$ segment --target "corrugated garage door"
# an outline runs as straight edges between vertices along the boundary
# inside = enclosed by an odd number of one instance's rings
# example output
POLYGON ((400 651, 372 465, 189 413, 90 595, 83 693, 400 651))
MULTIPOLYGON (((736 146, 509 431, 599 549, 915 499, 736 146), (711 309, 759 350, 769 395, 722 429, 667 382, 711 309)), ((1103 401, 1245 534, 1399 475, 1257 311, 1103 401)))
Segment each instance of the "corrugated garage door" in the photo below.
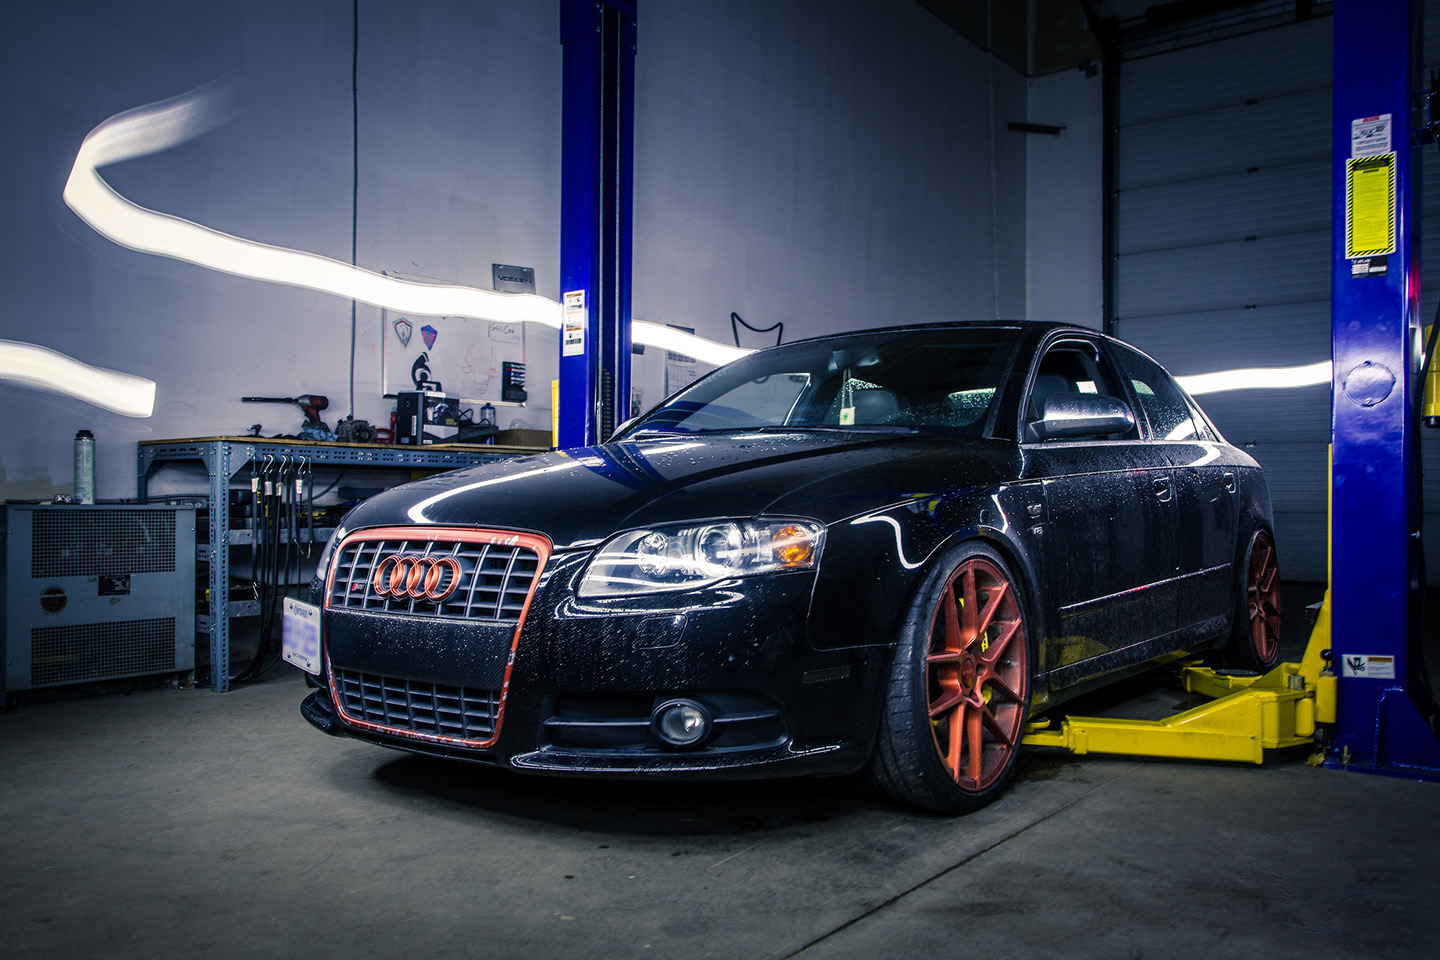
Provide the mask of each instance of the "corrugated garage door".
MULTIPOLYGON (((1320 18, 1147 57, 1132 53, 1120 70, 1115 308, 1118 335, 1152 354, 1178 375, 1245 367, 1303 365, 1330 358, 1330 259, 1331 17, 1320 18)), ((1272 488, 1283 574, 1288 580, 1325 580, 1326 468, 1331 419, 1329 386, 1286 390, 1240 391, 1203 396, 1199 401, 1229 440, 1248 449, 1265 468, 1272 488)), ((1440 430, 1424 436, 1427 556, 1430 569, 1440 573, 1440 430)), ((1434 187, 1425 192, 1423 257, 1424 315, 1428 324, 1440 293, 1440 207, 1434 187)), ((1423 183, 1440 176, 1440 152, 1431 146, 1425 155, 1423 183)), ((1440 22, 1440 0, 1427 0, 1426 22, 1440 22)), ((1425 69, 1440 66, 1440 58, 1427 42, 1425 69)))

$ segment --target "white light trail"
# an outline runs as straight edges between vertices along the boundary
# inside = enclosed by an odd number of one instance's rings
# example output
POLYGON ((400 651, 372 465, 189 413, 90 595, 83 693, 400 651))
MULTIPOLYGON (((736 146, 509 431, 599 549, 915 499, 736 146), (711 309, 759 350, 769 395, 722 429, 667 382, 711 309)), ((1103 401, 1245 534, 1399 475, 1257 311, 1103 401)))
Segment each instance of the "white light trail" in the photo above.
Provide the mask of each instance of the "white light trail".
MULTIPOLYGON (((422 283, 387 276, 319 255, 235 237, 190 221, 139 206, 116 192, 97 172, 110 163, 149 155, 190 140, 230 119, 222 86, 212 85, 171 99, 127 111, 101 122, 82 142, 64 190, 65 203, 96 231, 121 246, 248 278, 316 290, 399 312, 427 316, 454 316, 510 322, 533 322, 558 330, 562 311, 558 301, 532 294, 508 294, 457 284, 422 283)), ((1194 396, 1241 389, 1295 388, 1331 382, 1329 361, 1295 367, 1241 369, 1176 378, 1194 396)), ((724 364, 753 352, 647 321, 632 321, 633 342, 689 356, 710 364, 724 364)))
POLYGON ((754 350, 730 346, 703 338, 663 325, 642 321, 632 321, 632 338, 634 342, 663 349, 717 365, 721 365, 751 354, 754 350))
POLYGON ((0 379, 52 390, 72 396, 128 417, 145 418, 153 414, 156 387, 155 382, 141 377, 92 366, 46 347, 18 341, 0 340, 0 379))
MULTIPOLYGON (((82 142, 63 192, 66 204, 98 233, 127 248, 194 264, 233 275, 320 291, 400 312, 429 316, 460 316, 508 322, 533 322, 559 329, 562 309, 558 301, 532 294, 505 294, 458 284, 423 283, 390 277, 320 255, 235 237, 184 219, 141 207, 116 192, 97 172, 107 164, 149 155, 187 141, 229 119, 222 88, 211 86, 110 117, 92 130, 82 142)), ((636 321, 631 325, 633 342, 681 353, 717 365, 751 353, 655 323, 636 321)))
POLYGON ((1204 374, 1175 377, 1181 386, 1193 396, 1243 389, 1286 389, 1332 383, 1332 363, 1328 360, 1301 366, 1265 368, 1245 368, 1204 374))

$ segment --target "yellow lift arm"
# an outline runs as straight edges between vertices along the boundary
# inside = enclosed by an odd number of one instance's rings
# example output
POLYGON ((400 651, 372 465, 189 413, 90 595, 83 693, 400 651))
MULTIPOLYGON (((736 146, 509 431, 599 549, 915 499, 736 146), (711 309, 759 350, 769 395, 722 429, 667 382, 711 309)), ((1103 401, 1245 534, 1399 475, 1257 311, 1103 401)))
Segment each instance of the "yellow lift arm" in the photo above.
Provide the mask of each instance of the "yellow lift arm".
POLYGON ((1317 723, 1336 722, 1336 678, 1322 655, 1330 649, 1329 593, 1328 589, 1301 663, 1282 663, 1263 676, 1238 676, 1201 666, 1197 660, 1181 664, 1181 677, 1186 691, 1214 698, 1208 703, 1162 720, 1134 720, 1094 717, 1067 717, 1058 721, 1029 724, 1024 744, 1057 747, 1079 754, 1096 753, 1263 763, 1264 751, 1313 744, 1317 723))

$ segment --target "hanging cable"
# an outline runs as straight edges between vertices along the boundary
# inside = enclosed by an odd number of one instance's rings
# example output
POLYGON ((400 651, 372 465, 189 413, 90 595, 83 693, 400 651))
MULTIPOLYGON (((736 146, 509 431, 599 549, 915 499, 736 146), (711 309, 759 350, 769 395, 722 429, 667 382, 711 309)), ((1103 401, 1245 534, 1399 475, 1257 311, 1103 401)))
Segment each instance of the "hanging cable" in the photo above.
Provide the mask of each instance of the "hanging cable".
MULTIPOLYGON (((359 0, 353 0, 352 7, 352 237, 351 266, 358 266, 358 55, 359 50, 358 23, 359 0)), ((349 415, 353 420, 355 413, 355 379, 358 301, 351 300, 349 368, 349 415)))
POLYGON ((784 321, 778 321, 770 326, 761 328, 752 325, 747 322, 736 313, 732 311, 730 315, 734 342, 737 347, 741 346, 739 326, 743 326, 750 331, 762 334, 776 331, 776 345, 780 344, 783 340, 784 321))

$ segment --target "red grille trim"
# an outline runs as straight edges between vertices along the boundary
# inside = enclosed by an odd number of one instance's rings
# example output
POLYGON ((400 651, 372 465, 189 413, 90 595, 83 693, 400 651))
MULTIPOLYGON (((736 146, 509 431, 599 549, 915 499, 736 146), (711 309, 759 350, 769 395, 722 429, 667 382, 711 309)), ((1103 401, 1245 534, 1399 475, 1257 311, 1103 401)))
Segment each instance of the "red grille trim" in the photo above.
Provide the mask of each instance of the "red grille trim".
MULTIPOLYGON (((375 723, 351 716, 345 709, 326 652, 326 664, 330 695, 337 715, 347 725, 373 733, 436 744, 483 750, 497 743, 501 732, 518 642, 533 598, 552 550, 552 543, 546 538, 538 535, 503 530, 423 527, 384 527, 357 531, 344 539, 333 554, 338 560, 348 546, 362 541, 399 540, 414 542, 458 542, 522 547, 533 551, 537 557, 537 566, 513 632, 491 736, 484 740, 467 739, 375 723)), ((329 609, 338 564, 333 561, 326 575, 325 607, 329 609)))

